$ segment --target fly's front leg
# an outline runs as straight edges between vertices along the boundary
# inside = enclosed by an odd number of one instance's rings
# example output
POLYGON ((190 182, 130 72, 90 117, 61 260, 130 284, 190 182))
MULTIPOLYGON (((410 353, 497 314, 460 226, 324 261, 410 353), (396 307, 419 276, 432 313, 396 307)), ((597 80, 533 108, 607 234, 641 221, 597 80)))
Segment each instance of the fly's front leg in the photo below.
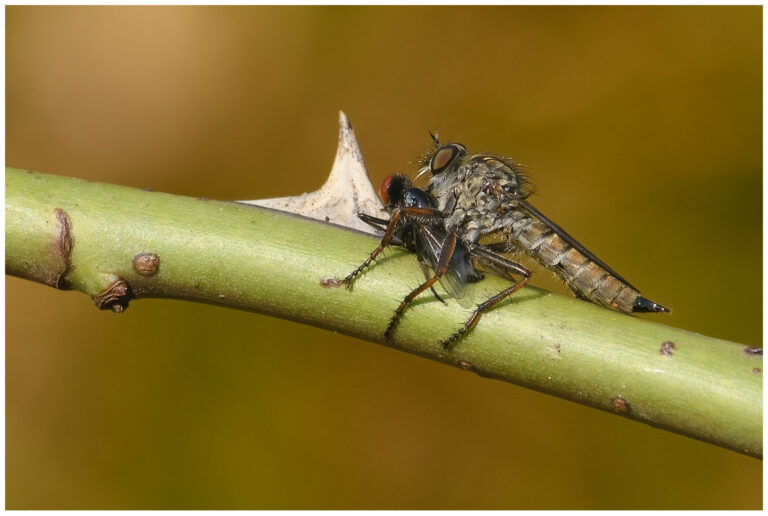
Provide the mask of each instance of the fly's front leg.
MULTIPOLYGON (((429 208, 405 207, 399 208, 393 211, 383 237, 378 246, 361 265, 345 277, 342 281, 348 291, 351 287, 357 275, 370 266, 372 262, 376 259, 391 242, 400 223, 404 223, 407 218, 411 216, 435 216, 436 210, 429 208)), ((371 217, 371 220, 378 221, 382 219, 375 219, 371 217)))
POLYGON ((450 337, 440 343, 446 349, 476 325, 483 314, 494 306, 526 285, 531 275, 530 271, 522 265, 507 259, 482 246, 474 245, 470 249, 476 259, 485 266, 497 272, 503 277, 511 279, 511 275, 523 276, 522 278, 506 289, 493 296, 477 306, 470 317, 459 330, 450 337))
MULTIPOLYGON (((411 302, 420 294, 434 285, 447 270, 453 256, 456 246, 456 234, 452 232, 447 235, 443 244, 439 262, 434 275, 415 289, 410 292, 403 300, 397 308, 386 329, 384 335, 386 341, 390 341, 392 333, 402 316, 402 315, 411 302)), ((434 294, 442 301, 436 293, 434 294)))
POLYGON ((402 216, 402 211, 399 210, 394 211, 386 228, 385 233, 379 244, 364 262, 357 268, 345 277, 342 281, 348 291, 350 289, 355 278, 358 275, 369 266, 384 249, 388 246, 399 223, 402 216))

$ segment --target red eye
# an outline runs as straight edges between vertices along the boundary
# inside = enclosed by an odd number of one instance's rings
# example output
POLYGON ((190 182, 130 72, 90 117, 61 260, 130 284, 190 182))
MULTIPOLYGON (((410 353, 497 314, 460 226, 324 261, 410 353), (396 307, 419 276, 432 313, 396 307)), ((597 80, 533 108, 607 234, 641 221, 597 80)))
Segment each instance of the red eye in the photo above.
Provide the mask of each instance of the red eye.
POLYGON ((380 197, 385 205, 388 205, 390 201, 388 191, 391 184, 395 176, 393 175, 384 179, 380 187, 379 193, 380 197))

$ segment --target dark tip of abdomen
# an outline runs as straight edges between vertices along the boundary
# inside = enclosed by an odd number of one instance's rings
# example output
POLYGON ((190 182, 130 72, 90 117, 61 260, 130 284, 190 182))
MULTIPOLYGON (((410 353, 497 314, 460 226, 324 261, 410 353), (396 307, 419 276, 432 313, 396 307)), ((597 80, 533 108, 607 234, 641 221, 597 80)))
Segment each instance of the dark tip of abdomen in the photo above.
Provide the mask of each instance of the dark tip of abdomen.
POLYGON ((645 298, 638 296, 635 301, 632 312, 637 312, 644 313, 651 312, 671 312, 668 308, 653 302, 645 298))

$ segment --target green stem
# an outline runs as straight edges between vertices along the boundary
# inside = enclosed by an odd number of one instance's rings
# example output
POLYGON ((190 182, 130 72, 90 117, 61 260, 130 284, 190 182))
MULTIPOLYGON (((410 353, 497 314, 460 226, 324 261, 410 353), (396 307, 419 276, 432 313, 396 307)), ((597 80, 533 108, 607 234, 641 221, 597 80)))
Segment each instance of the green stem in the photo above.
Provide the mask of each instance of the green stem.
MULTIPOLYGON (((236 203, 195 199, 6 168, 6 270, 8 274, 88 294, 100 308, 122 311, 131 299, 146 297, 178 298, 261 312, 382 343, 382 334, 397 303, 424 278, 413 255, 395 248, 358 279, 351 291, 321 285, 323 279, 346 276, 376 246, 374 238, 334 226, 275 211, 236 203)), ((468 316, 468 310, 449 298, 444 305, 427 293, 418 298, 394 332, 394 348, 575 401, 757 457, 762 456, 762 357, 743 345, 702 336, 528 287, 483 316, 479 324, 451 350, 444 350, 437 342, 454 332, 468 316)), ((467 297, 476 303, 509 284, 502 279, 490 277, 469 287, 467 297)))

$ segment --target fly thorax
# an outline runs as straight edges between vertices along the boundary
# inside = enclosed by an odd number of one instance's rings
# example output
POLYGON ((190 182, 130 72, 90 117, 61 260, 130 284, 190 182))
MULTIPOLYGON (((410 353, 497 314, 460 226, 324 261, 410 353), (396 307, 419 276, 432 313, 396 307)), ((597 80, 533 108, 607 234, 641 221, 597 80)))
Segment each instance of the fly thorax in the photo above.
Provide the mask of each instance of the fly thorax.
POLYGON ((465 219, 465 223, 463 229, 467 232, 475 232, 482 231, 483 227, 480 222, 480 219, 476 217, 469 217, 465 219))
POLYGON ((476 227, 472 226, 464 230, 462 238, 463 242, 471 244, 476 242, 481 238, 482 232, 476 227))
POLYGON ((457 206, 451 211, 446 213, 446 217, 444 221, 445 228, 449 230, 460 230, 464 227, 466 218, 466 211, 461 207, 457 206))
POLYGON ((431 177, 428 190, 438 201, 440 210, 445 211, 446 206, 451 199, 456 197, 456 188, 459 183, 456 179, 456 174, 438 174, 431 177))

